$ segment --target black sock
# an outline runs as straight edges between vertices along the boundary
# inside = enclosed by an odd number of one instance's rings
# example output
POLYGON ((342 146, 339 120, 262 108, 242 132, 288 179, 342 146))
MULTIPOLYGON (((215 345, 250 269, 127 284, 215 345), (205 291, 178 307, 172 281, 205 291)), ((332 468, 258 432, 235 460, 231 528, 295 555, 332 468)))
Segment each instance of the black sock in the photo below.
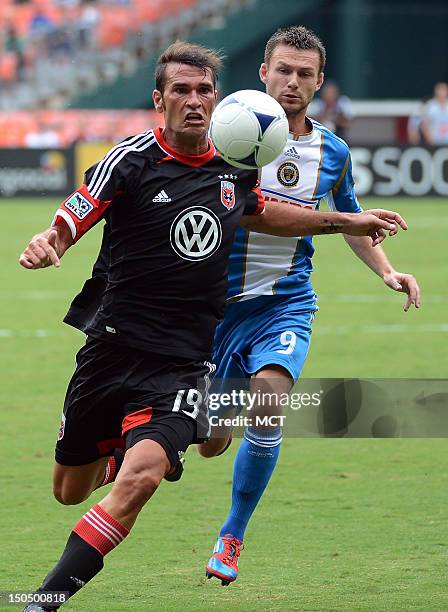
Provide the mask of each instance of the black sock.
MULTIPOLYGON (((103 567, 103 556, 92 546, 74 532, 72 532, 62 555, 59 561, 54 568, 45 578, 42 585, 36 592, 60 591, 67 592, 67 598, 73 595, 96 575, 103 567)), ((59 605, 51 607, 44 606, 50 610, 57 609, 59 605)))

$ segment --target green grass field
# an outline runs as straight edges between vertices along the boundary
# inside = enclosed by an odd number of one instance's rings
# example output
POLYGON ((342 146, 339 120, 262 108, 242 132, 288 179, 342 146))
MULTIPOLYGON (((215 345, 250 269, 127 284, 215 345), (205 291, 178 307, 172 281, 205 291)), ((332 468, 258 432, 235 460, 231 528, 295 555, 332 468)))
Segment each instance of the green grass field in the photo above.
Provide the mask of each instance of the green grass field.
MULTIPOLYGON (((142 513, 136 527, 125 543, 107 558, 104 571, 63 609, 78 611, 101 611, 316 610, 447 610, 446 565, 448 546, 446 518, 448 474, 445 439, 288 439, 284 443, 278 469, 247 533, 239 581, 226 589, 204 577, 204 567, 228 507, 232 463, 237 444, 225 456, 207 462, 190 450, 186 472, 180 484, 165 483, 142 513)), ((17 257, 31 236, 48 225, 57 201, 0 202, 1 252, 0 286, 1 450, 1 530, 0 591, 27 591, 33 589, 58 559, 69 532, 80 516, 105 494, 101 491, 79 507, 61 507, 51 496, 51 477, 54 445, 65 388, 74 366, 74 355, 84 338, 61 322, 69 301, 89 273, 98 248, 100 235, 97 228, 66 255, 61 268, 32 272, 19 268, 17 257)), ((422 310, 402 313, 403 297, 390 291, 350 253, 341 236, 318 237, 314 280, 321 308, 314 324, 313 342, 304 374, 309 377, 381 377, 446 378, 448 361, 446 257, 448 220, 444 201, 369 201, 368 206, 394 207, 406 216, 411 230, 384 244, 396 268, 416 274, 422 289, 422 310)))

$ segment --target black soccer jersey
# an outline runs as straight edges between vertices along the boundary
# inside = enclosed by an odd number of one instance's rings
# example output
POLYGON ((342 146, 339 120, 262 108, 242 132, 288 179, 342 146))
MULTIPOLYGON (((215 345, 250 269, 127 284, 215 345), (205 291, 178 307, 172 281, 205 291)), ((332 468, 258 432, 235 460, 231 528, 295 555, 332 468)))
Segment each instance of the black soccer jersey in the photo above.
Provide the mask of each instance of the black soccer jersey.
POLYGON ((101 305, 103 295, 107 285, 110 260, 109 235, 109 223, 107 219, 107 211, 105 217, 106 223, 103 228, 103 236, 100 250, 96 261, 93 267, 91 278, 87 279, 84 284, 80 293, 75 296, 65 317, 64 322, 84 332, 86 332, 101 305))
POLYGON ((209 359, 216 324, 223 316, 227 286, 227 267, 235 231, 243 214, 259 214, 263 209, 263 201, 257 185, 258 172, 233 168, 217 155, 210 141, 208 153, 198 156, 182 155, 171 149, 163 139, 162 129, 158 128, 128 139, 112 149, 103 160, 87 171, 84 185, 64 202, 56 214, 54 224, 67 222, 75 242, 107 212, 109 216, 110 263, 107 283, 100 308, 87 329, 87 333, 94 337, 148 351, 195 359, 209 359))

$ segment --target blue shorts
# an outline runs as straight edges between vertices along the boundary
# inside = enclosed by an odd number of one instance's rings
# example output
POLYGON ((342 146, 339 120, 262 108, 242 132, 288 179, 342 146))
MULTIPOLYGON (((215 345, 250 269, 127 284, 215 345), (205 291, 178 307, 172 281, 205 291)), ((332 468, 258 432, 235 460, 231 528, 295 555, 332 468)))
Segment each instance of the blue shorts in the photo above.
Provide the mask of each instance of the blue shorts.
POLYGON ((303 311, 300 307, 300 303, 296 298, 275 296, 259 296, 259 297, 230 304, 226 309, 224 320, 218 326, 215 335, 213 361, 217 367, 214 379, 216 383, 215 390, 221 387, 220 381, 232 379, 251 378, 249 377, 267 365, 279 365, 286 369, 294 381, 299 378, 310 346, 311 326, 315 312, 303 311))

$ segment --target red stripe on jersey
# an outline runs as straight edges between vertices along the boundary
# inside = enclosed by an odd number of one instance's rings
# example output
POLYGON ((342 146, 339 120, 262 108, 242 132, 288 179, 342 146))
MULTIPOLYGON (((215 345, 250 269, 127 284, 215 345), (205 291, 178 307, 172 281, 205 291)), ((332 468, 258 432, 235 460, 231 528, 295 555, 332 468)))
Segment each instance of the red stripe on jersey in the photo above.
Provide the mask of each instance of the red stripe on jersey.
POLYGON ((261 192, 260 185, 259 181, 252 190, 257 196, 258 200, 257 207, 253 214, 254 215, 258 215, 264 212, 265 204, 264 198, 261 192))
POLYGON ((188 155, 177 152, 168 145, 163 136, 163 128, 160 127, 153 130, 154 135, 161 149, 173 158, 191 167, 200 167, 212 159, 216 153, 214 146, 209 138, 208 140, 209 146, 207 153, 199 155, 188 155))
POLYGON ((141 410, 132 413, 128 415, 123 419, 122 426, 122 436, 128 431, 140 425, 151 422, 153 411, 151 407, 148 407, 141 410))
POLYGON ((97 447, 100 454, 104 455, 116 448, 123 449, 124 451, 125 445, 125 441, 121 438, 111 438, 113 439, 108 439, 97 442, 97 447))
POLYGON ((58 225, 64 222, 68 225, 72 233, 73 238, 75 242, 93 226, 103 215, 107 207, 111 204, 111 200, 104 201, 91 196, 85 184, 83 184, 80 188, 69 196, 60 206, 54 218, 53 225, 58 225))

